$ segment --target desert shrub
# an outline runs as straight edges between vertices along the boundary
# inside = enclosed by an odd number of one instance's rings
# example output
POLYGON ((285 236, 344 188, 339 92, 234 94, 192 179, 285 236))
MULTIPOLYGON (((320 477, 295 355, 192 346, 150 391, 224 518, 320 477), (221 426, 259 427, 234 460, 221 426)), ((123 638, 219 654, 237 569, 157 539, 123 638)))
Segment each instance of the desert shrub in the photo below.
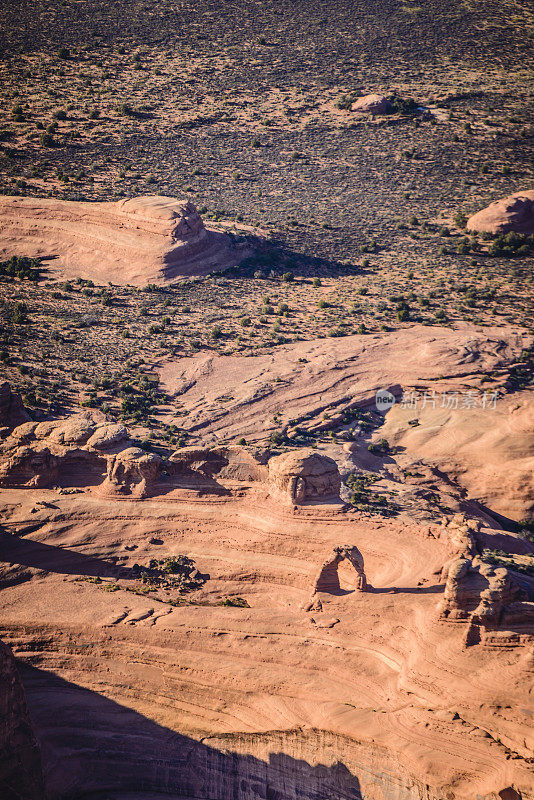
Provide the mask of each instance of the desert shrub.
POLYGON ((294 276, 293 272, 288 271, 290 272, 285 272, 282 276, 282 281, 287 282, 291 282, 294 280, 294 276))
POLYGON ((419 107, 416 101, 410 97, 402 97, 395 93, 389 97, 391 108, 391 113, 398 113, 406 116, 410 116, 418 113, 418 109, 419 107))
POLYGON ((41 264, 39 260, 26 257, 14 256, 7 260, 0 263, 0 276, 4 275, 16 278, 20 280, 26 279, 37 283, 41 276, 41 264))
POLYGON ((530 541, 534 543, 534 519, 529 520, 525 519, 519 522, 519 536, 530 541))
POLYGON ((118 113, 124 116, 132 117, 135 116, 135 112, 130 104, 126 102, 122 102, 117 108, 118 113))
POLYGON ((11 318, 14 324, 25 324, 29 322, 27 311, 27 306, 23 301, 19 301, 14 304, 11 314, 11 318))
POLYGON ((513 256, 528 256, 534 245, 534 237, 511 232, 499 236, 493 240, 489 248, 489 252, 491 255, 508 257, 513 256))
POLYGON ((344 110, 352 110, 352 105, 358 97, 357 93, 350 93, 342 95, 335 101, 335 105, 337 109, 344 110))
POLYGON ((468 217, 466 215, 463 211, 459 211, 455 214, 453 219, 454 223, 457 227, 462 229, 466 227, 468 217))
POLYGON ((244 598, 240 597, 226 597, 221 603, 221 605, 231 607, 241 607, 250 608, 249 604, 244 598))

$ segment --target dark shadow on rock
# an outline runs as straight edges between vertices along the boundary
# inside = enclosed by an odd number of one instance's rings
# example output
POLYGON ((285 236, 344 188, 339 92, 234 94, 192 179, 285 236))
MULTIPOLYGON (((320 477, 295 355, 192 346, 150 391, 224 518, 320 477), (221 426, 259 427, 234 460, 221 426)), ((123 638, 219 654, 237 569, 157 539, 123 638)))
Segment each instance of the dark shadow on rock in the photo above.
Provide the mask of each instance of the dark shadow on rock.
MULTIPOLYGON (((170 797, 211 800, 361 800, 360 782, 345 765, 339 762, 331 766, 315 765, 279 752, 269 752, 264 759, 233 751, 232 744, 236 738, 248 738, 253 746, 258 746, 253 736, 220 735, 216 737, 220 749, 177 733, 150 720, 135 711, 48 672, 23 664, 20 668, 25 688, 30 715, 41 748, 47 795, 57 800, 102 800, 117 792, 135 793, 141 798, 148 793, 159 792, 170 797)), ((289 739, 294 736, 296 749, 301 743, 302 731, 286 733, 289 739)))
MULTIPOLYGON (((0 564, 5 563, 15 564, 61 574, 83 575, 97 577, 117 578, 118 569, 113 563, 63 547, 59 547, 7 534, 0 532, 0 564)), ((130 570, 126 570, 128 574, 124 575, 125 568, 121 568, 121 577, 134 577, 130 570)))

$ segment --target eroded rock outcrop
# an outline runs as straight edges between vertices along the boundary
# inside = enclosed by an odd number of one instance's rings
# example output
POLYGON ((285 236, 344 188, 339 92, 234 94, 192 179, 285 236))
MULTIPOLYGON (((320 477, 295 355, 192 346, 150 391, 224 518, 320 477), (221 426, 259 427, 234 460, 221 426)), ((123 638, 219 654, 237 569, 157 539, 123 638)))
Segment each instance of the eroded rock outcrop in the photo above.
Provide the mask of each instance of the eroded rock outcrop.
POLYGON ((503 234, 511 232, 528 235, 534 233, 534 190, 525 190, 510 195, 494 202, 469 218, 466 226, 468 230, 496 234, 503 234))
POLYGON ((459 558, 449 563, 444 569, 445 588, 443 598, 438 607, 439 614, 442 618, 452 621, 469 621, 485 627, 499 625, 506 609, 510 608, 512 614, 521 614, 521 620, 525 615, 525 609, 521 601, 518 607, 517 602, 524 600, 524 594, 514 581, 509 571, 503 567, 497 567, 477 557, 472 559, 466 558, 459 558))
POLYGON ((31 419, 24 405, 20 394, 12 390, 10 385, 6 380, 0 384, 0 428, 6 428, 10 429, 27 422, 31 419))
POLYGON ((324 561, 319 570, 313 584, 312 594, 310 600, 302 606, 304 611, 322 611, 322 602, 319 596, 320 593, 337 594, 341 592, 338 570, 340 564, 345 560, 351 564, 356 573, 355 589, 364 593, 368 587, 364 566, 364 559, 358 548, 354 545, 341 545, 335 547, 332 554, 324 561))
POLYGON ((104 493, 133 496, 139 498, 149 497, 156 492, 154 488, 160 474, 162 459, 155 454, 146 452, 136 447, 130 447, 110 457, 107 466, 107 476, 101 488, 104 493))
POLYGON ((87 410, 62 420, 41 422, 25 422, 13 429, 0 448, 0 486, 23 487, 47 487, 59 484, 73 486, 99 485, 106 471, 106 454, 129 444, 129 434, 123 426, 109 423, 101 412, 96 410, 87 410))
POLYGON ((4 800, 44 800, 44 786, 41 763, 41 754, 32 728, 23 687, 12 652, 4 643, 0 641, 0 797, 4 800))
POLYGON ((268 463, 269 480, 271 492, 279 497, 291 502, 299 504, 312 500, 317 500, 335 497, 339 495, 341 480, 336 462, 327 456, 320 454, 309 449, 303 449, 288 452, 271 458, 268 463))
POLYGON ((246 254, 244 249, 236 248, 226 235, 207 229, 194 205, 190 201, 163 196, 149 195, 113 202, 79 202, 23 197, 0 197, 0 231, 3 237, 0 252, 3 256, 26 255, 33 257, 54 257, 53 267, 60 269, 66 276, 81 276, 98 282, 143 285, 150 282, 165 283, 181 276, 203 274, 238 263, 246 254))
POLYGON ((215 478, 247 482, 261 481, 267 479, 266 457, 260 452, 254 452, 238 446, 232 447, 226 447, 205 448, 185 447, 176 451, 170 456, 171 470, 174 475, 194 476, 196 480, 202 480, 202 475, 206 478, 215 478))

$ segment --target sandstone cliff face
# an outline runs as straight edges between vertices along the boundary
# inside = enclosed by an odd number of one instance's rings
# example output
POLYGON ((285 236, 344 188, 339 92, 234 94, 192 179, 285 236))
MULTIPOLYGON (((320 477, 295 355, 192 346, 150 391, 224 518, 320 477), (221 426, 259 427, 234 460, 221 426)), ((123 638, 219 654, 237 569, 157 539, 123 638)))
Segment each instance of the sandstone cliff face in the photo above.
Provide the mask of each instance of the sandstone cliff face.
POLYGON ((4 643, 0 642, 0 797, 4 800, 44 800, 44 786, 41 768, 41 758, 39 749, 30 721, 23 687, 12 652, 4 643))
POLYGON ((409 775, 394 754, 380 748, 361 747, 347 737, 316 729, 245 734, 224 734, 209 736, 199 741, 164 727, 126 707, 98 694, 39 670, 30 670, 25 680, 38 722, 45 730, 52 756, 58 741, 62 743, 62 758, 49 758, 46 776, 47 790, 52 797, 74 797, 93 792, 142 797, 153 792, 179 797, 215 800, 360 800, 366 796, 375 800, 446 800, 445 795, 435 792, 409 775), (56 703, 58 715, 50 717, 50 702, 56 703))

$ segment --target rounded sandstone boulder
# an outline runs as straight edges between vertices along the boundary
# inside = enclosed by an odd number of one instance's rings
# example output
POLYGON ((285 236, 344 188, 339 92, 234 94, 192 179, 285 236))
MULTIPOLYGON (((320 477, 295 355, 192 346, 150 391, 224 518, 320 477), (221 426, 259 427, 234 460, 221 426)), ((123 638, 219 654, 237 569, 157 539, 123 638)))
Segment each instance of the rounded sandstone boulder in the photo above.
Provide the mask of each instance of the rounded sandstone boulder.
POLYGON ((534 190, 525 190, 510 195, 494 202, 469 218, 466 226, 469 231, 476 231, 481 233, 502 234, 512 232, 525 235, 534 234, 534 190))
POLYGON ((271 490, 284 496, 291 501, 298 504, 306 501, 335 496, 339 494, 341 483, 340 475, 336 462, 329 457, 308 449, 302 449, 288 452, 271 458, 268 463, 268 471, 271 490))
POLYGON ((352 106, 352 110, 357 112, 375 114, 375 115, 388 113, 391 108, 391 104, 387 97, 379 94, 369 94, 358 99, 352 106))

